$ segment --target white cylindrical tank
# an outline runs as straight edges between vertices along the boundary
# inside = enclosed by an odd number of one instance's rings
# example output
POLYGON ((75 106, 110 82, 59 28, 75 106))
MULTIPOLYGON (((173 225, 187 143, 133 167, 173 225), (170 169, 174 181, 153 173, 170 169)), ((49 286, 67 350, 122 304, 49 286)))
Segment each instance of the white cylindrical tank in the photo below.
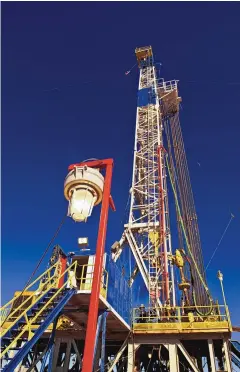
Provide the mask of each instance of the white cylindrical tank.
POLYGON ((86 221, 91 214, 93 207, 101 202, 104 183, 104 178, 98 169, 94 169, 86 166, 77 166, 72 170, 70 171, 65 179, 64 186, 64 193, 65 197, 69 202, 69 208, 68 213, 75 221, 80 222, 86 221))

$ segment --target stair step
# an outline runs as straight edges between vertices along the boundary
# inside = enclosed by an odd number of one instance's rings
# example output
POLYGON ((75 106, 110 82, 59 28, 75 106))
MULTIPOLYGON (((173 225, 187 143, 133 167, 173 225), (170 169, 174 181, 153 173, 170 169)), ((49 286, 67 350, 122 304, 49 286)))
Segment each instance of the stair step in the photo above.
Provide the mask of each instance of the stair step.
MULTIPOLYGON (((41 315, 36 319, 39 320, 47 318, 46 317, 49 313, 50 312, 46 312, 43 316, 42 314, 43 314, 42 312, 41 315)), ((36 313, 34 314, 33 314, 30 316, 29 317, 30 320, 32 320, 30 319, 35 317, 37 313, 36 313)))
POLYGON ((18 325, 26 325, 26 321, 20 321, 19 320, 18 325))
MULTIPOLYGON (((45 317, 46 316, 42 315, 43 313, 36 319, 39 319, 37 320, 45 319, 45 317)), ((36 314, 32 314, 28 316, 29 319, 33 318, 37 315, 36 314)))
MULTIPOLYGON (((46 305, 47 301, 43 302, 42 300, 41 302, 39 302, 36 306, 39 308, 45 305, 46 305)), ((51 304, 56 304, 60 301, 58 300, 53 300, 55 301, 51 301, 51 304)))
POLYGON ((9 331, 12 333, 18 333, 19 332, 19 328, 15 328, 9 331))
MULTIPOLYGON (((14 337, 10 337, 6 336, 7 337, 4 336, 1 341, 4 342, 4 341, 11 342, 13 341, 14 337)), ((22 341, 27 341, 28 339, 24 337, 20 337, 19 340, 22 341)))
POLYGON ((10 337, 6 336, 5 338, 5 335, 2 339, 2 341, 9 341, 13 339, 13 337, 10 337))
MULTIPOLYGON (((56 307, 54 306, 49 306, 38 316, 42 316, 46 317, 47 314, 48 316, 49 311, 50 311, 54 308, 56 307)), ((35 315, 34 316, 37 314, 38 314, 41 309, 33 309, 31 313, 35 315)))
POLYGON ((37 321, 31 324, 34 325, 40 325, 44 323, 44 320, 41 321, 42 320, 37 321))

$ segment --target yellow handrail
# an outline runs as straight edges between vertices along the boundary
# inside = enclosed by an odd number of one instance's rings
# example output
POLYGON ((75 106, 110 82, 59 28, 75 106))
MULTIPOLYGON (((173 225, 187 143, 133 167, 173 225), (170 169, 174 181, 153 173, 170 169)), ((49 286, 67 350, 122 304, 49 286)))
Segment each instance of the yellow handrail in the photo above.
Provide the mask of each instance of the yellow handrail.
MULTIPOLYGON (((91 287, 93 279, 94 271, 94 270, 90 272, 86 272, 84 275, 84 268, 91 267, 94 269, 94 264, 85 264, 81 265, 77 264, 77 266, 82 268, 81 276, 79 277, 76 276, 76 280, 80 280, 80 285, 79 289, 82 290, 83 290, 84 285, 89 286, 91 287), (86 282, 83 282, 84 281, 86 282)), ((103 271, 102 273, 101 280, 102 288, 107 289, 108 281, 108 274, 107 270, 103 267, 103 271)), ((86 290, 92 288, 85 288, 86 290)))
POLYGON ((8 315, 8 311, 11 309, 3 309, 1 313, 1 321, 4 322, 4 321, 7 317, 8 315))
MULTIPOLYGON (((13 312, 11 312, 7 315, 11 318, 13 318, 13 315, 19 311, 20 311, 22 307, 24 311, 23 305, 27 304, 28 302, 36 296, 35 302, 36 302, 40 299, 49 291, 50 287, 49 287, 43 292, 39 293, 39 296, 35 295, 37 294, 35 293, 39 291, 39 289, 36 289, 31 295, 27 297, 28 298, 17 307, 19 308, 14 309, 13 312)), ((43 284, 46 285, 54 279, 54 285, 55 285, 58 279, 58 278, 55 274, 55 273, 51 276, 53 277, 49 277, 48 281, 43 284)), ((11 324, 11 325, 15 324, 16 320, 15 322, 11 324)), ((29 305, 32 306, 32 303, 29 305)))
MULTIPOLYGON (((42 274, 31 283, 23 290, 26 291, 30 288, 45 275, 50 271, 56 266, 57 266, 58 262, 56 263, 48 269, 42 274)), ((0 308, 0 312, 1 311, 11 304, 12 303, 22 295, 22 293, 18 294, 20 295, 15 296, 8 302, 0 308)))
MULTIPOLYGON (((193 315, 196 310, 194 306, 190 307, 167 307, 157 308, 147 307, 141 310, 140 308, 133 308, 133 319, 136 320, 142 319, 144 323, 155 319, 160 319, 162 323, 172 320, 177 320, 178 322, 185 321, 188 316, 190 312, 192 314, 190 317, 193 321, 197 320, 202 321, 212 319, 212 321, 221 321, 226 320, 230 324, 230 319, 228 309, 223 305, 212 306, 213 314, 199 315, 200 314, 193 315), (214 312, 215 308, 216 310, 215 314, 214 312), (218 310, 224 310, 221 312, 218 310), (160 317, 157 315, 160 314, 160 317)), ((197 309, 209 309, 209 306, 198 306, 197 309)))
MULTIPOLYGON (((31 326, 36 320, 39 316, 49 305, 53 300, 65 287, 68 283, 68 281, 66 281, 59 289, 48 301, 39 311, 35 316, 34 318, 33 318, 29 321, 27 314, 28 311, 32 308, 33 304, 30 305, 15 321, 14 324, 24 316, 26 321, 26 325, 24 326, 22 330, 1 354, 0 357, 1 358, 5 355, 12 346, 12 345, 16 343, 27 330, 29 331, 29 335, 28 339, 30 340, 32 337, 31 326)), ((58 278, 57 276, 58 281, 61 278, 68 272, 73 268, 74 268, 74 273, 76 273, 76 262, 73 262, 58 278)), ((2 336, 11 328, 12 328, 13 324, 11 324, 9 328, 2 334, 2 336)), ((44 293, 45 295, 51 288, 50 286, 44 293)), ((53 288, 54 286, 51 287, 53 288)))
MULTIPOLYGON (((25 301, 21 303, 18 307, 7 315, 12 317, 16 312, 20 310, 23 306, 24 305, 29 302, 29 300, 36 296, 36 291, 37 293, 39 289, 37 289, 31 294, 33 295, 28 296, 25 301)), ((54 277, 58 278, 55 273, 50 277, 49 278, 44 284, 45 285, 47 285, 54 277)), ((54 264, 50 269, 46 270, 44 274, 49 276, 50 270, 51 270, 58 264, 54 264)), ((29 286, 25 289, 32 287, 31 286, 36 283, 37 279, 32 283, 33 284, 29 286)), ((13 300, 16 300, 22 294, 20 293, 21 294, 13 298, 13 300)), ((40 299, 43 295, 43 293, 40 293, 40 296, 36 299, 40 299)), ((6 305, 4 307, 0 309, 1 312, 6 306, 6 305)), ((41 276, 39 278, 43 276, 41 274, 41 276)), ((47 292, 49 289, 48 287, 47 292)), ((4 321, 3 319, 2 324, 4 321)), ((24 290, 23 294, 25 292, 24 290)))

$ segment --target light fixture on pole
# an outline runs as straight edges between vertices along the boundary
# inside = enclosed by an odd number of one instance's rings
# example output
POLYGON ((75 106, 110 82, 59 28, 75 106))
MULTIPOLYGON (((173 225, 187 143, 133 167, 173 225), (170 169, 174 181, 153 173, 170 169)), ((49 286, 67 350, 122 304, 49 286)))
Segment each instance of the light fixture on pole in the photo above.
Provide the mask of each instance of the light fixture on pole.
POLYGON ((64 186, 64 192, 65 198, 69 201, 68 214, 74 221, 79 222, 86 222, 87 218, 91 215, 93 207, 101 202, 102 198, 104 183, 104 178, 98 169, 91 168, 86 165, 82 166, 78 166, 76 165, 68 174, 65 179, 64 186))
POLYGON ((77 164, 73 164, 68 167, 69 172, 65 180, 64 187, 64 194, 69 203, 69 214, 75 221, 79 222, 86 221, 91 214, 94 205, 101 203, 101 207, 95 257, 94 269, 89 308, 83 359, 82 372, 87 372, 92 371, 93 367, 94 351, 95 341, 97 326, 97 320, 99 308, 99 299, 103 268, 103 259, 105 247, 109 206, 114 212, 116 209, 110 192, 111 187, 113 164, 113 159, 85 161, 77 164), (105 178, 99 171, 105 171, 105 178))
POLYGON ((227 312, 227 307, 225 295, 224 291, 223 282, 223 275, 220 270, 219 270, 217 274, 217 276, 220 282, 222 292, 224 303, 225 309, 227 312))

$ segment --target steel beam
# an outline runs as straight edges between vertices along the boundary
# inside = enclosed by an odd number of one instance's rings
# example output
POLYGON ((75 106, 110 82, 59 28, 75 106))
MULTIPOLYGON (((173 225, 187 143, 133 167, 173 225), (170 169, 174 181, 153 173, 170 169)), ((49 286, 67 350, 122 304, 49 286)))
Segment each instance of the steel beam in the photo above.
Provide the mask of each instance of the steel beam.
POLYGON ((214 351, 214 347, 213 340, 209 339, 208 342, 208 346, 210 359, 211 367, 211 372, 216 372, 215 355, 214 351))
POLYGON ((194 372, 200 372, 198 368, 196 366, 192 360, 191 356, 189 354, 185 348, 180 341, 178 341, 177 339, 176 344, 183 354, 186 359, 190 365, 194 372))
POLYGON ((103 316, 102 325, 102 337, 101 354, 101 359, 100 368, 100 372, 104 372, 105 370, 105 354, 106 336, 106 320, 108 313, 106 312, 101 316, 103 316))
POLYGON ((225 339, 223 341, 223 346, 225 367, 225 371, 230 372, 232 371, 230 356, 230 354, 228 348, 228 341, 229 340, 225 339))
POLYGON ((135 358, 134 351, 134 346, 133 339, 130 339, 128 343, 128 353, 127 370, 129 372, 133 372, 134 370, 134 362, 135 358))
POLYGON ((110 195, 112 175, 113 163, 113 159, 99 161, 99 166, 105 165, 106 171, 105 179, 104 184, 102 204, 100 217, 98 234, 95 259, 93 280, 90 300, 89 311, 86 334, 85 342, 83 363, 82 372, 91 372, 93 367, 93 362, 95 339, 97 324, 99 301, 100 290, 102 274, 103 258, 105 246, 107 227, 108 214, 110 203, 110 195))
MULTIPOLYGON (((168 344, 167 347, 169 352, 169 358, 170 368, 170 372, 178 372, 178 366, 177 349, 177 345, 174 343, 170 344, 168 344)), ((166 345, 164 345, 165 346, 166 348, 166 345)))
POLYGON ((128 342, 129 336, 128 336, 122 345, 117 354, 113 362, 108 370, 108 372, 112 372, 114 368, 118 362, 127 346, 128 346, 128 342))

